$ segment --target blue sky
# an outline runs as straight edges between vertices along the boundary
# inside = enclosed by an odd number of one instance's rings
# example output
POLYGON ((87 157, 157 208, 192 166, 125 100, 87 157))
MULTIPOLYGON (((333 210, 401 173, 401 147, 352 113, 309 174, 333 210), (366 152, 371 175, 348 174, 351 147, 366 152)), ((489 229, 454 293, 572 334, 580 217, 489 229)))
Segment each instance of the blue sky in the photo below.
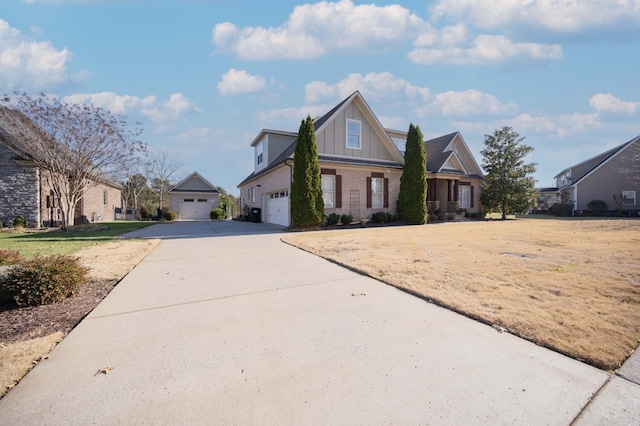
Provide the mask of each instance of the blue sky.
POLYGON ((253 152, 249 144, 262 128, 297 131, 301 118, 323 114, 355 90, 359 89, 384 126, 405 131, 411 122, 419 126, 427 139, 459 130, 480 164, 484 135, 503 126, 512 126, 535 150, 527 160, 538 163, 538 186, 551 186, 555 175, 564 168, 640 135, 640 0, 494 0, 378 1, 374 3, 348 0, 322 2, 235 0, 3 0, 0 10, 0 93, 23 91, 34 95, 43 91, 74 102, 89 102, 129 116, 131 123, 140 122, 145 131, 142 136, 153 156, 164 150, 182 164, 183 177, 195 170, 217 185, 237 195, 236 185, 253 170, 253 152))

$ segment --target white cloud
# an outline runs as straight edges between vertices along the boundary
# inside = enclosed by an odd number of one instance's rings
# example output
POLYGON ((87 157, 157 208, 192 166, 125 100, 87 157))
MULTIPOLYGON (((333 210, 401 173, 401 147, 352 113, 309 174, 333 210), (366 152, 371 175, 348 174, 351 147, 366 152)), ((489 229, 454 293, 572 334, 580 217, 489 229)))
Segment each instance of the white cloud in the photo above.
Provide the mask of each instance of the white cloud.
POLYGON ((64 102, 83 104, 91 104, 97 107, 107 109, 113 113, 118 114, 123 114, 132 108, 152 107, 157 101, 156 96, 149 96, 142 98, 135 96, 126 95, 122 96, 112 92, 101 92, 90 94, 75 94, 62 98, 64 102))
MULTIPOLYGON (((499 35, 479 35, 470 43, 463 47, 456 45, 449 45, 445 43, 431 47, 422 47, 439 40, 432 40, 424 35, 416 41, 416 48, 408 53, 408 57, 411 62, 424 65, 440 63, 475 65, 515 63, 521 62, 557 60, 563 58, 562 46, 556 44, 552 45, 533 43, 515 43, 505 36, 499 35)), ((457 38, 457 42, 462 41, 457 38)))
POLYGON ((640 0, 530 0, 524 1, 502 0, 481 1, 471 0, 437 0, 431 8, 432 19, 446 18, 452 20, 470 23, 476 28, 487 30, 518 30, 522 28, 536 28, 560 34, 579 33, 596 29, 605 29, 612 32, 616 32, 628 30, 637 32, 637 27, 640 23, 640 0))
POLYGON ((358 89, 365 98, 376 102, 412 99, 423 101, 429 98, 430 94, 430 89, 413 85, 405 79, 395 77, 392 73, 388 72, 375 73, 371 72, 364 75, 357 73, 348 74, 348 77, 333 85, 319 81, 314 81, 305 85, 305 97, 306 101, 311 103, 319 101, 321 99, 328 99, 345 98, 358 89))
POLYGON ((526 136, 530 134, 553 135, 563 138, 601 128, 603 124, 599 118, 599 114, 581 114, 577 113, 552 116, 550 115, 532 115, 528 113, 524 113, 515 117, 496 120, 488 122, 473 122, 457 121, 453 123, 456 128, 463 133, 467 132, 482 133, 493 133, 494 129, 510 126, 522 136, 526 136))
POLYGON ((84 73, 79 73, 71 76, 67 71, 66 66, 72 55, 67 48, 60 50, 55 48, 50 41, 32 41, 23 36, 19 30, 10 26, 6 21, 0 19, 0 79, 4 88, 10 90, 19 89, 23 90, 30 89, 49 89, 53 85, 58 85, 70 80, 83 78, 84 73))
POLYGON ((181 93, 175 93, 170 96, 169 100, 163 103, 162 106, 144 108, 140 111, 147 116, 154 122, 157 123, 165 123, 174 120, 187 113, 201 111, 197 106, 181 93))
POLYGON ((495 96, 473 89, 463 91, 448 91, 435 95, 435 100, 423 109, 423 113, 429 111, 438 111, 444 116, 464 116, 484 114, 498 115, 515 112, 518 108, 514 103, 501 103, 495 96))
POLYGON ((292 131, 297 131, 299 127, 301 120, 305 119, 308 114, 313 118, 321 116, 325 114, 332 109, 335 105, 316 105, 314 106, 306 106, 298 108, 291 107, 287 108, 266 110, 259 113, 257 117, 259 122, 264 127, 282 129, 292 131))
POLYGON ((240 28, 229 22, 218 24, 212 29, 212 41, 220 51, 236 53, 243 60, 294 59, 312 59, 334 52, 381 53, 402 45, 406 40, 415 37, 425 22, 407 9, 399 5, 377 6, 373 4, 356 5, 350 0, 341 0, 337 2, 322 1, 318 3, 296 6, 285 24, 278 27, 248 27, 240 28))
POLYGON ((264 77, 260 75, 250 75, 247 71, 231 68, 227 73, 223 75, 222 79, 217 86, 219 93, 224 96, 231 95, 252 93, 260 91, 264 89, 266 85, 266 81, 264 77))
POLYGON ((591 97, 589 104, 594 109, 599 112, 619 113, 634 114, 640 110, 640 102, 625 101, 618 98, 609 93, 606 94, 600 93, 591 97))

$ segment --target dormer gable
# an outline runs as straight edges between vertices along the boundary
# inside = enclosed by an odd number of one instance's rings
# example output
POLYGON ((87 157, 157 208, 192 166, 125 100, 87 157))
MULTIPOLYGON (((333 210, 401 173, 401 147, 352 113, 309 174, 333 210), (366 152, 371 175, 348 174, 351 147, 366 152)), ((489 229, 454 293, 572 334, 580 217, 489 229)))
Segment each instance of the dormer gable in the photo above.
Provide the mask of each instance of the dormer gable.
POLYGON ((458 155, 455 151, 451 151, 448 157, 439 171, 451 171, 460 173, 464 174, 468 174, 468 173, 458 155))
POLYGON ((319 155, 340 158, 349 158, 385 161, 400 164, 404 164, 404 159, 398 148, 360 93, 356 91, 315 122, 316 142, 319 155))
POLYGON ((263 129, 252 142, 251 145, 254 149, 254 171, 258 172, 264 169, 269 165, 285 151, 295 140, 298 134, 291 132, 263 129))

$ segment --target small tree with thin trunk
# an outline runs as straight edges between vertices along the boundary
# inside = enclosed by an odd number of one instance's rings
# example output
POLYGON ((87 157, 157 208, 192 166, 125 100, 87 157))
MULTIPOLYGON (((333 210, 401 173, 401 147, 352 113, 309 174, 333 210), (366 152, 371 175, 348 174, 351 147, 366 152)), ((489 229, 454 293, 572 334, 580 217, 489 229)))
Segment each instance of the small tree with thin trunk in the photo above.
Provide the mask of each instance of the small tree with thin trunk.
POLYGON ((139 128, 129 130, 126 116, 114 114, 107 110, 88 105, 81 105, 59 101, 56 97, 43 94, 33 97, 23 93, 17 93, 13 96, 5 96, 2 100, 4 107, 0 106, 0 122, 5 130, 14 137, 16 141, 4 140, 15 153, 41 170, 43 178, 52 189, 58 201, 58 205, 62 213, 62 224, 63 228, 74 224, 74 214, 76 206, 89 188, 114 177, 141 152, 146 151, 146 145, 137 139, 141 132, 139 128))
POLYGON ((159 199, 158 206, 159 210, 163 210, 168 204, 165 198, 166 193, 172 188, 172 180, 181 169, 182 165, 173 157, 170 157, 166 151, 160 151, 150 163, 149 168, 149 179, 151 184, 151 188, 158 194, 159 199))
POLYGON ((324 221, 324 202, 322 196, 321 177, 319 165, 314 125, 311 117, 307 116, 301 123, 297 138, 294 156, 293 179, 291 190, 291 215, 293 227, 300 227, 318 225, 324 221))
POLYGON ((419 127, 411 124, 407 135, 406 147, 404 159, 403 171, 400 180, 400 185, 398 203, 398 210, 399 218, 411 224, 425 224, 427 220, 427 206, 426 202, 427 190, 426 154, 422 134, 419 127))
POLYGON ((493 135, 485 135, 485 148, 481 152, 483 159, 483 167, 486 172, 480 196, 480 200, 485 209, 492 212, 500 212, 502 219, 506 219, 507 214, 525 213, 536 204, 534 187, 535 181, 530 175, 536 171, 536 163, 525 163, 524 158, 533 151, 532 147, 522 144, 524 138, 507 126, 495 131, 493 135))

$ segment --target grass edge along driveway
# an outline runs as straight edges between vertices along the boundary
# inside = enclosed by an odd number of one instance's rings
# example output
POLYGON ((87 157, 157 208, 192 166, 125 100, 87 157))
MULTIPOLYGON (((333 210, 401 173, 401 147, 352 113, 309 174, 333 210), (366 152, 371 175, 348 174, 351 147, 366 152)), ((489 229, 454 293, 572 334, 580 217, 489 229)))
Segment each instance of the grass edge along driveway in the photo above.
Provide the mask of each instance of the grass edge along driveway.
POLYGON ((640 220, 615 220, 517 219, 519 220, 459 223, 295 233, 282 237, 284 242, 358 271, 376 279, 488 324, 502 326, 513 334, 605 370, 616 370, 640 343, 640 263, 637 252, 640 242, 640 220))

